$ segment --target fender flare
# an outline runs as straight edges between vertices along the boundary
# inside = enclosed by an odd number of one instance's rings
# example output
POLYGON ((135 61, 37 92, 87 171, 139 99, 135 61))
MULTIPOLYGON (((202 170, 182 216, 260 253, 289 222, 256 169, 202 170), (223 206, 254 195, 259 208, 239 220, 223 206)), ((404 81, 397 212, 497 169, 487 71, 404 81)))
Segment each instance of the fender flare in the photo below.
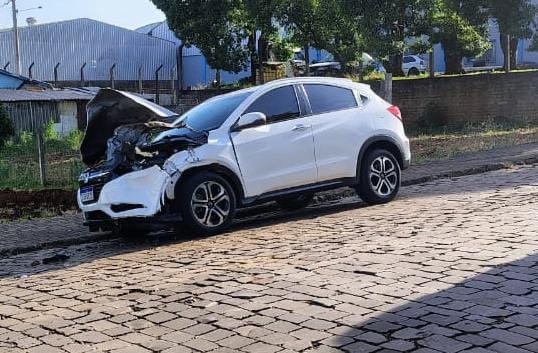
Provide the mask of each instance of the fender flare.
MULTIPOLYGON (((394 138, 388 135, 376 135, 367 139, 361 148, 357 160, 357 170, 355 179, 358 182, 360 178, 360 171, 362 166, 362 162, 364 158, 366 153, 370 147, 377 143, 386 143, 390 144, 397 153, 395 156, 398 160, 402 169, 406 169, 404 158, 404 154, 400 146, 394 138)), ((393 150, 389 152, 394 152, 393 150)))
POLYGON ((236 196, 238 201, 243 199, 245 194, 245 189, 240 177, 235 174, 230 168, 222 164, 218 163, 208 163, 210 164, 195 165, 182 171, 174 186, 174 192, 178 186, 181 185, 184 180, 190 176, 201 171, 209 171, 214 172, 224 177, 229 182, 236 193, 236 196))

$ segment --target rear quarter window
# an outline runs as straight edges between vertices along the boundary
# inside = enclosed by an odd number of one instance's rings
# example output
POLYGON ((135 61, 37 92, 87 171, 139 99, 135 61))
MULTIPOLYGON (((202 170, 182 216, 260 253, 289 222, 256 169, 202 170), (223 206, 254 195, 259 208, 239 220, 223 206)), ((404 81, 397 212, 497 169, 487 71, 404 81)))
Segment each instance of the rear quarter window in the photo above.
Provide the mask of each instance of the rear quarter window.
POLYGON ((312 114, 319 114, 342 110, 356 108, 359 106, 352 90, 335 86, 316 84, 306 84, 304 88, 310 102, 312 114))

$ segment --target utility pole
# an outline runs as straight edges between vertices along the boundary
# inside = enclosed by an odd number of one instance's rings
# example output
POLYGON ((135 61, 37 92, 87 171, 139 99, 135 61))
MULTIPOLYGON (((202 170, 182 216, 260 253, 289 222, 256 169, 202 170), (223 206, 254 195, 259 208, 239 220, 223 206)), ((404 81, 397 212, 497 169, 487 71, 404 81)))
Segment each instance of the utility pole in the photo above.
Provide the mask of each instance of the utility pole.
POLYGON ((17 13, 16 0, 11 0, 12 6, 13 26, 14 38, 15 60, 15 69, 17 74, 21 75, 22 70, 20 56, 20 50, 19 35, 18 28, 17 13))

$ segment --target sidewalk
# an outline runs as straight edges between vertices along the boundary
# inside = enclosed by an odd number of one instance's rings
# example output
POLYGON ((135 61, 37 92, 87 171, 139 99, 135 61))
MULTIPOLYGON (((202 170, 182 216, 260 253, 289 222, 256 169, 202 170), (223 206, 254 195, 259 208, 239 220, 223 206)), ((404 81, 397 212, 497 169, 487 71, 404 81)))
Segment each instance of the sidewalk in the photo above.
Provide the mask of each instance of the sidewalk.
MULTIPOLYGON (((0 224, 0 256, 34 251, 39 249, 66 246, 91 242, 109 238, 108 234, 96 233, 90 233, 82 225, 82 219, 79 213, 58 217, 0 224)), ((503 169, 519 164, 529 164, 538 163, 538 143, 514 146, 481 152, 462 155, 448 160, 431 162, 423 165, 412 166, 403 173, 403 186, 418 184, 437 179, 482 173, 488 171, 503 169)), ((316 198, 317 203, 354 195, 353 191, 348 189, 342 189, 324 193, 316 198)))

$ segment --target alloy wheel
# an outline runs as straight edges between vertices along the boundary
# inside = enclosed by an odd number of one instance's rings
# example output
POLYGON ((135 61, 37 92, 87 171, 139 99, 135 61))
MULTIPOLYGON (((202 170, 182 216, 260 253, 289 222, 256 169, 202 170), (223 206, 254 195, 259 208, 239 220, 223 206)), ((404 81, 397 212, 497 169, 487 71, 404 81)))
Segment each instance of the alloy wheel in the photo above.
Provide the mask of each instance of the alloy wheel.
POLYGON ((219 226, 226 222, 231 210, 230 196, 224 186, 217 182, 213 181, 206 181, 196 187, 192 195, 191 204, 193 214, 198 222, 203 225, 210 228, 214 228, 219 226))
POLYGON ((398 175, 396 165, 391 159, 384 156, 380 156, 373 161, 370 167, 369 178, 371 188, 378 196, 383 197, 389 196, 396 190, 398 183, 398 175))

